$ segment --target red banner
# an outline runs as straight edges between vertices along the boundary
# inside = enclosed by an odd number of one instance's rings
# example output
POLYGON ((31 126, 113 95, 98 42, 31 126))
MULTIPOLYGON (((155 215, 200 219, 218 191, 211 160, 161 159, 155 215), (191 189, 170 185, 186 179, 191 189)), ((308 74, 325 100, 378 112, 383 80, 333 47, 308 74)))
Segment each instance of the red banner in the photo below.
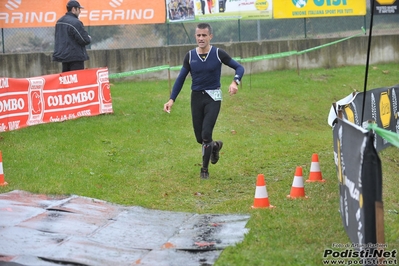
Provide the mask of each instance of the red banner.
POLYGON ((93 116, 106 113, 113 113, 109 81, 107 68, 99 68, 95 69, 90 69, 66 72, 57 74, 28 78, 14 79, 16 78, 0 78, 0 132, 15 130, 29 126, 45 123, 57 122, 78 118, 84 116, 93 116))

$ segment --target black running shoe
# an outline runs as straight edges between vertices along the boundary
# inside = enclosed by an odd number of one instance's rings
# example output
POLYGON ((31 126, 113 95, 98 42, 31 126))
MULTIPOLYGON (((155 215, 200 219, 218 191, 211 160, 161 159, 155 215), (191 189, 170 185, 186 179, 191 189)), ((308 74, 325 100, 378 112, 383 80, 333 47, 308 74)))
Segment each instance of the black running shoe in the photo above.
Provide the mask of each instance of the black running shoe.
POLYGON ((203 179, 207 179, 209 178, 209 174, 208 169, 204 168, 201 168, 200 177, 203 179))
POLYGON ((219 153, 223 146, 223 142, 221 141, 216 141, 214 146, 213 149, 211 156, 211 158, 210 159, 212 164, 216 164, 218 162, 219 158, 219 153))

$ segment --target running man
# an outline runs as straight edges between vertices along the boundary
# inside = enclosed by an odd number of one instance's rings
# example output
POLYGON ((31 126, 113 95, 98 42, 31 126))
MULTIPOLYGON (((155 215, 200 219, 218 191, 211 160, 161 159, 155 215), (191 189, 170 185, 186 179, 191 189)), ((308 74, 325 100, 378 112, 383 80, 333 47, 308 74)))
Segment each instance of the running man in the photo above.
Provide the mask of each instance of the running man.
POLYGON ((191 73, 192 82, 191 87, 191 104, 192 122, 195 135, 197 142, 202 144, 202 165, 200 173, 200 177, 204 179, 209 178, 209 160, 213 164, 217 163, 219 159, 219 153, 223 145, 223 141, 213 141, 213 130, 216 123, 221 106, 222 97, 221 84, 220 80, 222 63, 235 70, 235 75, 233 80, 229 86, 229 94, 233 95, 237 93, 240 82, 244 74, 244 70, 243 66, 233 59, 223 50, 212 46, 210 42, 213 36, 212 31, 212 27, 207 23, 201 23, 196 26, 195 35, 197 44, 197 48, 190 50, 185 56, 181 70, 175 82, 168 102, 164 104, 164 111, 170 113, 172 107, 176 99, 182 88, 188 73, 191 73))

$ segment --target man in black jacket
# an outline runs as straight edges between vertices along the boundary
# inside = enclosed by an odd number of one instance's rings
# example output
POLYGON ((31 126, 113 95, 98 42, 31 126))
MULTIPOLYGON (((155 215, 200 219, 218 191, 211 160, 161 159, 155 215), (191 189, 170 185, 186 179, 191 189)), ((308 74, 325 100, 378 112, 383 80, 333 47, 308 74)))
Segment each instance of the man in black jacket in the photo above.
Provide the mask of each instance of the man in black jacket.
POLYGON ((78 1, 70 0, 67 4, 67 13, 58 20, 55 27, 55 44, 53 56, 53 61, 62 62, 62 72, 84 69, 84 61, 89 59, 86 49, 86 45, 90 44, 91 39, 84 27, 82 22, 78 18, 83 8, 78 1))

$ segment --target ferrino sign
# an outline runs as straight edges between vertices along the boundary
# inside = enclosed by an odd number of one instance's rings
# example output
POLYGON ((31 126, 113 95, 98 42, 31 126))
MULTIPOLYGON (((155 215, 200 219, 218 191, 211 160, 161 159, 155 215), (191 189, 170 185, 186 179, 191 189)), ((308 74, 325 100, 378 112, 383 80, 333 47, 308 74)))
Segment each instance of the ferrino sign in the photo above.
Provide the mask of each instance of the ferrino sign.
MULTIPOLYGON (((96 1, 84 0, 79 0, 79 3, 85 8, 81 10, 79 18, 85 26, 113 25, 136 24, 143 24, 164 23, 166 20, 165 0, 154 0, 150 1, 132 0, 100 0, 96 1)), ((65 14, 66 8, 67 0, 54 0, 44 1, 38 6, 36 1, 26 0, 0 0, 0 28, 47 27, 53 27, 58 19, 65 14)))

